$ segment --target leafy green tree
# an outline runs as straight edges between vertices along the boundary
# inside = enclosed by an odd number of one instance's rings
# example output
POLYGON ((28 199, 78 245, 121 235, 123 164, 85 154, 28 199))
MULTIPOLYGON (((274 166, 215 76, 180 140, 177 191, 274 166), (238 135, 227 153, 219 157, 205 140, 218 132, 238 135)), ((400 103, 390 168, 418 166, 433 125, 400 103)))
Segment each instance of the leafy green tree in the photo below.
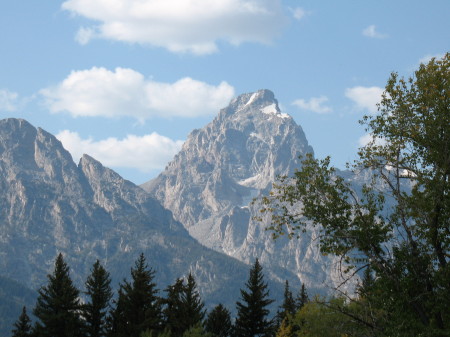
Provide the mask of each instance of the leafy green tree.
POLYGON ((343 298, 332 299, 326 302, 317 297, 303 306, 296 314, 292 322, 300 327, 295 336, 321 337, 364 336, 372 336, 370 328, 359 325, 351 316, 357 316, 349 309, 343 298))
POLYGON ((94 264, 91 273, 88 277, 85 284, 86 289, 85 293, 88 297, 88 302, 83 307, 82 311, 86 326, 86 333, 88 337, 101 337, 106 336, 107 328, 107 316, 113 294, 110 286, 111 280, 109 274, 101 264, 98 259, 94 264))
POLYGON ((236 304, 237 310, 237 316, 234 329, 236 336, 248 337, 261 336, 267 336, 272 334, 273 330, 273 325, 272 321, 268 319, 269 311, 266 307, 275 301, 269 299, 269 293, 267 283, 264 282, 264 276, 262 272, 262 267, 257 258, 253 266, 250 270, 248 282, 247 280, 246 285, 248 291, 241 289, 241 296, 242 302, 238 301, 236 304))
POLYGON ((147 265, 145 257, 142 252, 135 263, 135 267, 131 269, 131 282, 125 281, 120 286, 116 307, 112 315, 112 335, 117 336, 134 336, 139 337, 142 332, 148 330, 160 330, 162 315, 159 297, 157 295, 158 291, 154 282, 154 276, 155 272, 147 265))
POLYGON ((321 252, 339 255, 350 269, 370 267, 376 277, 374 288, 379 292, 377 296, 367 297, 386 312, 385 329, 387 334, 402 336, 418 335, 441 336, 450 334, 450 269, 449 265, 450 247, 450 52, 440 60, 432 59, 427 65, 422 64, 410 79, 400 78, 395 72, 390 77, 378 108, 379 114, 365 116, 361 122, 372 136, 372 141, 362 148, 353 169, 357 174, 366 171, 374 178, 366 184, 359 195, 345 179, 336 174, 336 170, 330 166, 330 159, 316 160, 309 154, 293 178, 284 177, 276 184, 271 196, 264 198, 264 212, 271 212, 273 224, 271 228, 277 235, 287 233, 291 238, 302 234, 311 220, 321 231, 320 244, 321 252))
POLYGON ((277 331, 276 336, 277 337, 293 337, 295 336, 293 327, 291 326, 290 321, 288 318, 284 318, 281 323, 280 326, 277 331))
POLYGON ((36 305, 33 312, 39 321, 36 323, 35 330, 36 335, 40 337, 69 337, 82 336, 83 326, 80 316, 81 307, 79 297, 79 290, 74 286, 69 274, 69 268, 63 258, 62 254, 59 254, 55 262, 55 267, 53 273, 48 276, 48 284, 40 289, 36 305))
POLYGON ((24 306, 17 322, 14 323, 14 328, 12 331, 12 337, 31 337, 32 328, 31 325, 31 321, 26 311, 26 307, 24 306))
POLYGON ((209 313, 205 322, 205 328, 206 332, 210 333, 214 337, 226 337, 230 336, 232 329, 232 325, 230 312, 221 304, 219 304, 209 313))

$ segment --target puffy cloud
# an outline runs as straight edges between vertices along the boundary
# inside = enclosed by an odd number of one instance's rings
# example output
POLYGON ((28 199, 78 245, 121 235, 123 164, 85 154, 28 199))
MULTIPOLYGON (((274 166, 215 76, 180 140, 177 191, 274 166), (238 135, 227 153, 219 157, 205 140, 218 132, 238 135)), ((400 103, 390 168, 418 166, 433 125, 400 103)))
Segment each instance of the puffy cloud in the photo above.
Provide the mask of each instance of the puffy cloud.
POLYGON ((19 95, 6 89, 1 89, 0 92, 0 111, 3 110, 3 111, 12 112, 16 110, 17 110, 19 103, 18 98, 19 100, 19 95))
POLYGON ((89 70, 74 71, 57 86, 40 90, 51 112, 58 112, 67 111, 74 116, 94 116, 113 117, 130 116, 142 121, 153 116, 171 117, 175 116, 188 117, 194 117, 216 113, 221 108, 227 104, 234 95, 234 88, 225 82, 220 83, 217 87, 189 78, 184 78, 172 83, 163 83, 145 79, 143 75, 131 69, 117 68, 113 71, 95 67, 89 70))
POLYGON ((345 96, 355 102, 358 109, 367 110, 372 113, 375 113, 377 110, 377 105, 381 100, 384 89, 380 87, 372 86, 374 87, 367 87, 357 86, 352 88, 347 88, 345 92, 345 96))
POLYGON ((328 113, 332 111, 332 108, 323 104, 329 100, 326 96, 321 96, 319 97, 313 97, 308 100, 301 99, 295 100, 292 104, 297 106, 301 109, 312 111, 321 114, 328 113))
POLYGON ((374 25, 370 25, 362 31, 362 34, 367 37, 374 38, 382 39, 388 37, 388 35, 379 33, 376 29, 376 26, 374 25))
POLYGON ((166 165, 181 148, 183 141, 179 140, 175 141, 164 136, 154 133, 142 136, 130 135, 123 139, 118 139, 113 137, 98 141, 94 141, 92 138, 82 139, 78 133, 67 130, 63 130, 55 136, 63 143, 63 145, 72 155, 76 162, 84 154, 88 154, 101 162, 106 166, 112 167, 133 168, 145 173, 155 169, 163 169, 166 165))
POLYGON ((235 45, 246 42, 268 43, 279 34, 286 20, 282 9, 281 0, 204 0, 200 1, 172 0, 116 0, 112 1, 100 0, 69 0, 62 3, 62 8, 76 14, 98 22, 98 24, 88 28, 81 27, 76 39, 81 43, 86 43, 93 38, 102 38, 134 43, 147 44, 163 47, 173 52, 190 52, 196 54, 207 54, 217 51, 217 40, 223 40, 235 45))

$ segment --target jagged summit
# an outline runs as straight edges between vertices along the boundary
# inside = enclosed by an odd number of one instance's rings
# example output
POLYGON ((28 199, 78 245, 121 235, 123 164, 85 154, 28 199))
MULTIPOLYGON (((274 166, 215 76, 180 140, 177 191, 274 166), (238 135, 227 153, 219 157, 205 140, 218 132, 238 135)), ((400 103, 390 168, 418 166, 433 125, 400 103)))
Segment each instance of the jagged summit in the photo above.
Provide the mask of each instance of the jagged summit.
POLYGON ((292 117, 287 114, 281 112, 277 101, 273 92, 267 89, 263 89, 256 92, 242 94, 232 100, 228 106, 220 111, 218 118, 220 119, 235 118, 244 118, 249 116, 247 115, 253 115, 253 117, 267 119, 275 117, 292 119, 292 117))
POLYGON ((269 192, 272 185, 278 175, 291 175, 300 165, 299 155, 313 152, 302 129, 289 115, 282 113, 273 92, 269 90, 260 90, 256 92, 243 94, 232 100, 229 105, 220 111, 216 118, 202 129, 194 130, 189 136, 181 150, 158 177, 142 186, 154 196, 188 229, 189 233, 203 244, 247 263, 251 263, 258 257, 272 277, 279 280, 288 279, 293 282, 299 279, 309 287, 324 288, 322 283, 335 284, 340 282, 330 267, 331 260, 323 257, 314 246, 310 237, 299 241, 282 239, 274 242, 265 230, 268 223, 260 223, 252 219, 259 214, 258 207, 250 202, 253 198, 269 192))
POLYGON ((70 155, 53 135, 33 126, 23 119, 0 120, 0 257, 0 275, 10 278, 36 290, 46 281, 46 275, 53 269, 55 256, 61 251, 71 268, 73 280, 81 287, 93 263, 100 258, 111 274, 115 284, 128 276, 129 268, 140 253, 144 253, 152 267, 157 271, 157 280, 161 287, 172 283, 177 278, 192 272, 209 303, 227 302, 232 305, 231 299, 238 297, 239 288, 245 281, 248 271, 247 266, 229 257, 206 248, 193 239, 181 224, 173 219, 171 212, 163 208, 159 202, 141 188, 128 181, 90 156, 84 155, 77 166, 70 155), (229 299, 223 297, 225 292, 233 294, 229 299))

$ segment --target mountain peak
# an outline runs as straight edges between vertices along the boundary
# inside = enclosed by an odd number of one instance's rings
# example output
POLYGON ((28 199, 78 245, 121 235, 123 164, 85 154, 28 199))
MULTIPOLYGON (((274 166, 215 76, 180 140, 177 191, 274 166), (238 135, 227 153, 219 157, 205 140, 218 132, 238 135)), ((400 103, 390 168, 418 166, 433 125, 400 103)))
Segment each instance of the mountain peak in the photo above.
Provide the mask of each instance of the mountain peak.
POLYGON ((292 119, 289 115, 281 112, 277 101, 273 92, 267 89, 262 89, 255 92, 242 94, 231 101, 228 107, 222 110, 222 118, 235 118, 239 115, 247 119, 249 114, 253 118, 257 116, 264 120, 270 119, 274 117, 285 119, 292 119))

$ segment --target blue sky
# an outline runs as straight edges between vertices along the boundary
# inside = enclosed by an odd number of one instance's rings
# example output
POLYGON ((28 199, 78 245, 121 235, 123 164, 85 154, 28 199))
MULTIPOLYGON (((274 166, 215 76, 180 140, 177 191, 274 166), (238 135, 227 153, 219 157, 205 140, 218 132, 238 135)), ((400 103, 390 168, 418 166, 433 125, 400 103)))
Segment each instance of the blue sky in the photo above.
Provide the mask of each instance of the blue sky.
POLYGON ((343 168, 346 161, 352 160, 366 132, 357 122, 365 113, 375 113, 375 105, 391 72, 395 71, 404 76, 410 76, 420 63, 432 57, 439 57, 450 50, 450 0, 344 1, 252 0, 22 0, 0 2, 0 118, 15 117, 22 118, 58 136, 77 162, 81 153, 87 153, 118 172, 124 177, 138 184, 145 182, 159 173, 178 150, 192 129, 204 127, 236 95, 265 88, 274 91, 284 113, 289 113, 303 128, 318 158, 330 154, 335 165, 343 168))

